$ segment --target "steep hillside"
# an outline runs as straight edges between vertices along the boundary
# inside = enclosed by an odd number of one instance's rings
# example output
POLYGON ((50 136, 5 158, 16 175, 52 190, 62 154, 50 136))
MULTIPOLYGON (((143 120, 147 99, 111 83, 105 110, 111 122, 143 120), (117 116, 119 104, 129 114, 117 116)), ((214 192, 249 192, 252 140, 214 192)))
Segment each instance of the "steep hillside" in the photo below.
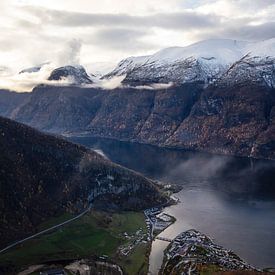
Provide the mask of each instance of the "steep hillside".
POLYGON ((22 104, 27 100, 30 95, 29 93, 17 93, 12 91, 6 90, 1 90, 0 88, 0 114, 3 116, 9 117, 16 108, 22 104))
POLYGON ((275 159, 275 125, 274 120, 275 90, 261 85, 254 85, 248 82, 244 84, 226 87, 222 86, 209 87, 194 106, 188 118, 181 123, 177 130, 165 143, 167 146, 175 146, 189 148, 216 153, 247 156, 259 157, 275 159))
POLYGON ((33 126, 45 131, 49 131, 58 133, 85 132, 95 135, 130 140, 135 139, 140 140, 141 138, 148 142, 165 140, 177 127, 182 120, 187 117, 194 103, 198 98, 201 92, 200 86, 195 84, 187 84, 180 87, 175 87, 168 90, 154 90, 126 88, 117 89, 110 91, 95 89, 63 87, 40 86, 35 88, 28 103, 11 117, 15 119, 33 126))
POLYGON ((51 86, 45 85, 38 85, 33 91, 30 98, 23 107, 19 109, 10 116, 11 118, 30 125, 36 128, 46 131, 58 133, 62 133, 68 131, 84 131, 97 112, 101 105, 104 94, 99 90, 74 87, 70 86, 66 87, 51 86))
MULTIPOLYGON (((74 86, 63 87, 40 85, 34 89, 28 100, 12 111, 0 110, 1 114, 45 131, 67 135, 84 134, 152 144, 164 146, 192 149, 216 153, 274 159, 275 155, 275 124, 274 120, 275 96, 275 39, 258 42, 248 42, 231 40, 215 39, 196 43, 187 47, 177 47, 165 49, 149 56, 131 57, 121 61, 113 71, 103 77, 105 80, 114 76, 125 75, 122 86, 112 90, 74 86), (170 85, 161 85, 165 83, 170 85)), ((59 73, 57 69, 57 75, 59 80, 59 73)), ((0 101, 5 102, 5 98, 0 101)))
POLYGON ((217 153, 274 159, 274 114, 275 96, 274 89, 260 83, 251 83, 247 82, 234 85, 212 85, 205 89, 199 84, 194 83, 175 86, 165 90, 159 90, 124 88, 108 91, 96 89, 64 87, 38 86, 32 93, 30 100, 16 112, 13 113, 13 118, 45 131, 70 135, 80 134, 134 141, 164 146, 192 149, 217 153))
POLYGON ((1 215, 0 238, 0 247, 34 232, 37 226, 43 221, 50 217, 61 214, 66 211, 77 213, 87 208, 91 200, 97 207, 104 200, 104 208, 121 209, 140 209, 167 201, 159 192, 153 183, 140 175, 110 162, 91 150, 56 137, 43 134, 22 124, 0 117, 0 209, 1 215))

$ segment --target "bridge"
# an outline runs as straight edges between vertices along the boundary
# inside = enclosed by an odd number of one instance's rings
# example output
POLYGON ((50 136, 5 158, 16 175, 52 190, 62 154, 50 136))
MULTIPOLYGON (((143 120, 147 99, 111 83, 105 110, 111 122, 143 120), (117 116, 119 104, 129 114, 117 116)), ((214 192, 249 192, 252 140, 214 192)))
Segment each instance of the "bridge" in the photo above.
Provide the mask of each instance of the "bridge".
POLYGON ((172 242, 172 240, 168 238, 158 236, 154 239, 156 239, 168 242, 172 242))

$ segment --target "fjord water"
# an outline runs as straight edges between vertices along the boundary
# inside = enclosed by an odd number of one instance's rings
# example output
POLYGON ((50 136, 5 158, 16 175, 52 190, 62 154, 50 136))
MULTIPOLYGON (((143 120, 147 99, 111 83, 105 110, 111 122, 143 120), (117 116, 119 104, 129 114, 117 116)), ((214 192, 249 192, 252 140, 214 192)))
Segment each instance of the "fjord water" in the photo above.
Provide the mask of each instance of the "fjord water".
MULTIPOLYGON (((173 238, 183 231, 194 228, 210 236, 217 243, 235 252, 249 263, 257 267, 275 267, 275 163, 270 161, 251 160, 247 158, 239 158, 213 155, 180 150, 165 149, 152 146, 111 140, 86 137, 80 138, 71 138, 71 140, 97 150, 113 161, 127 167, 142 173, 149 177, 182 185, 182 189, 176 196, 181 200, 178 204, 165 208, 164 212, 174 216, 178 221, 160 234, 165 237, 173 238)), ((150 270, 152 274, 156 274, 161 265, 164 249, 169 243, 157 240, 153 242, 150 258, 150 270)))

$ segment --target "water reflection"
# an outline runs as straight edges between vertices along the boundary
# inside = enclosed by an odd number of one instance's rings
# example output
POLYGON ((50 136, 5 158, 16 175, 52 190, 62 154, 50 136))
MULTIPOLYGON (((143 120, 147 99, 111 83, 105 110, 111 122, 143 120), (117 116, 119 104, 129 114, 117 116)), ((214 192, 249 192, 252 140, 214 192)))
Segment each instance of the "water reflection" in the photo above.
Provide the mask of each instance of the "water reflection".
MULTIPOLYGON (((111 160, 153 178, 181 184, 183 188, 177 195, 181 202, 177 205, 166 208, 165 212, 176 217, 177 222, 165 230, 161 235, 171 238, 188 229, 194 228, 214 238, 216 242, 233 250, 243 258, 253 265, 260 267, 275 266, 275 162, 255 160, 251 163, 250 159, 221 156, 159 148, 151 146, 103 139, 87 138, 73 138, 72 140, 83 144, 89 147, 100 150, 111 160)), ((168 243, 160 241, 154 241, 150 258, 150 270, 155 275, 161 264, 163 250, 168 243)))

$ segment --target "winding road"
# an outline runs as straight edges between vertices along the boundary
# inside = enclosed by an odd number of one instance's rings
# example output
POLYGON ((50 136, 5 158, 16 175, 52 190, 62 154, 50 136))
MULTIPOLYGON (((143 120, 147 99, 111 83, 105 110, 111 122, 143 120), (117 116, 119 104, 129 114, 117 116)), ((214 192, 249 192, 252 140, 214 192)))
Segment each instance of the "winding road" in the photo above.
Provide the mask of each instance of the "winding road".
POLYGON ((78 215, 73 218, 59 224, 51 227, 47 229, 46 229, 28 237, 21 240, 15 242, 0 250, 0 254, 7 251, 8 250, 14 247, 19 244, 21 244, 24 242, 39 236, 43 234, 56 229, 65 225, 78 219, 84 215, 91 209, 92 205, 90 205, 87 209, 78 215))

